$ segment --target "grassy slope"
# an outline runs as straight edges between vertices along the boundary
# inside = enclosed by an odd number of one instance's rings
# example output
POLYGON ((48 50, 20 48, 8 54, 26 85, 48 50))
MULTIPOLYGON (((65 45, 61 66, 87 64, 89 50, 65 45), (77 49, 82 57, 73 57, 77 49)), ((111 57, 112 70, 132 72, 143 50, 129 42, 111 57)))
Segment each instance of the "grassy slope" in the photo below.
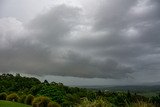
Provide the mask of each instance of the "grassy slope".
POLYGON ((31 106, 19 103, 7 101, 0 101, 0 107, 31 107, 31 106))

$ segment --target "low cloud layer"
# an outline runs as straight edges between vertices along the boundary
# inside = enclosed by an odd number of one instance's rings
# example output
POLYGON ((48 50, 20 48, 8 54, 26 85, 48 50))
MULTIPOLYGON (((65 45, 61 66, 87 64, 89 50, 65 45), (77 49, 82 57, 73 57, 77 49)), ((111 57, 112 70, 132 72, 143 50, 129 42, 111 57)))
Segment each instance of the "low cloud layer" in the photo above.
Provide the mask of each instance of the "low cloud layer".
MULTIPOLYGON (((97 4, 94 0, 90 6, 90 0, 84 6, 84 1, 80 0, 78 3, 74 1, 70 3, 58 3, 58 0, 54 5, 49 7, 46 11, 41 12, 28 19, 28 21, 18 20, 20 13, 17 17, 8 17, 1 15, 0 24, 0 72, 6 73, 11 71, 30 74, 43 75, 48 75, 69 76, 87 78, 121 79, 126 78, 136 78, 135 75, 141 73, 142 75, 145 73, 158 73, 160 69, 160 49, 160 13, 159 15, 160 8, 160 4, 159 0, 109 0, 100 0, 97 4)), ((2 8, 3 13, 5 13, 2 8)))

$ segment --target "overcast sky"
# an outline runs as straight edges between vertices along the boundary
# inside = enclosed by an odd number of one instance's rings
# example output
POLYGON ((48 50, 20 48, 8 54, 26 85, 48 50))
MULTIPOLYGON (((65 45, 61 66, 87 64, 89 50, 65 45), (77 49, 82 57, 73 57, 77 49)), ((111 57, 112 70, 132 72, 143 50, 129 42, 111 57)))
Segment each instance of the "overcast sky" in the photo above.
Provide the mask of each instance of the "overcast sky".
POLYGON ((62 82, 66 85, 114 85, 137 84, 159 82, 160 80, 160 5, 160 0, 0 0, 0 73, 19 73, 36 76, 42 79, 47 79, 50 81, 62 82))

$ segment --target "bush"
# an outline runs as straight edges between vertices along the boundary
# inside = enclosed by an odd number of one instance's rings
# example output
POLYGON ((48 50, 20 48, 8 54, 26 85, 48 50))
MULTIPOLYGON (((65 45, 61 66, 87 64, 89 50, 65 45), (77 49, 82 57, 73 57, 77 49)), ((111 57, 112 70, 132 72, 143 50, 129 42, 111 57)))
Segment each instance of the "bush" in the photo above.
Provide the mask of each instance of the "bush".
MULTIPOLYGON (((153 104, 150 103, 147 103, 147 102, 137 102, 137 103, 134 103, 130 105, 128 107, 156 107, 156 106, 154 106, 153 104)), ((158 106, 157 107, 158 107, 158 106)))
POLYGON ((34 96, 30 94, 26 97, 25 102, 25 104, 32 105, 32 101, 34 100, 34 96))
POLYGON ((5 93, 0 93, 0 100, 6 100, 7 94, 5 93))
POLYGON ((38 97, 33 100, 32 106, 35 107, 47 107, 48 104, 51 100, 47 97, 46 97, 40 96, 42 97, 38 97))
POLYGON ((92 102, 87 99, 84 99, 82 103, 77 106, 78 107, 112 107, 112 103, 111 105, 110 103, 103 100, 104 99, 99 99, 92 102))
POLYGON ((6 99, 6 100, 11 101, 13 101, 17 102, 19 98, 17 94, 13 93, 13 94, 8 95, 6 99))
POLYGON ((21 103, 25 103, 26 95, 22 95, 21 97, 20 95, 19 102, 21 103))
POLYGON ((61 105, 64 107, 74 107, 72 106, 77 104, 73 104, 73 102, 65 100, 61 105))
POLYGON ((58 103, 54 102, 49 102, 47 107, 61 107, 58 103))

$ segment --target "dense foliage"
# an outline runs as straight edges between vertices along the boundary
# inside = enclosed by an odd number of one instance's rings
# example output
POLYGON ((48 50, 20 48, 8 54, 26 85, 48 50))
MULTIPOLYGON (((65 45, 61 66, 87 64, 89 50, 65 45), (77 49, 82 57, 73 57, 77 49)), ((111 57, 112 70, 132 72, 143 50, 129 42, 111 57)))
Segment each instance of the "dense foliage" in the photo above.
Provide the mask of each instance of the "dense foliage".
POLYGON ((0 93, 0 100, 6 100, 7 94, 5 93, 0 93))
POLYGON ((34 96, 30 94, 25 98, 25 104, 32 105, 33 99, 34 101, 34 96))
POLYGON ((61 107, 59 106, 66 107, 117 107, 141 107, 137 105, 152 105, 149 107, 155 106, 159 107, 160 101, 160 94, 159 96, 151 97, 152 98, 142 96, 135 93, 131 93, 130 91, 126 92, 116 92, 108 91, 94 90, 82 88, 65 86, 61 83, 57 83, 53 82, 49 83, 46 79, 44 82, 40 82, 39 80, 35 78, 23 77, 18 74, 14 76, 15 75, 9 74, 4 74, 0 75, 0 92, 1 92, 0 96, 0 100, 6 100, 23 103, 26 104, 31 105, 34 107, 61 107))
POLYGON ((21 77, 20 74, 18 74, 15 76, 14 76, 11 74, 3 74, 1 75, 0 76, 0 92, 16 92, 20 91, 24 92, 28 92, 30 88, 31 88, 36 85, 42 83, 37 79, 35 78, 21 77))
POLYGON ((61 107, 58 103, 54 102, 49 102, 48 105, 48 107, 61 107))
POLYGON ((47 97, 40 96, 42 97, 38 97, 33 100, 32 106, 35 107, 47 107, 49 102, 50 102, 50 99, 47 97))
POLYGON ((18 102, 19 97, 18 96, 16 93, 12 93, 14 94, 9 94, 6 99, 6 100, 11 101, 18 102))

